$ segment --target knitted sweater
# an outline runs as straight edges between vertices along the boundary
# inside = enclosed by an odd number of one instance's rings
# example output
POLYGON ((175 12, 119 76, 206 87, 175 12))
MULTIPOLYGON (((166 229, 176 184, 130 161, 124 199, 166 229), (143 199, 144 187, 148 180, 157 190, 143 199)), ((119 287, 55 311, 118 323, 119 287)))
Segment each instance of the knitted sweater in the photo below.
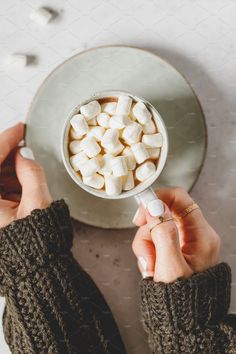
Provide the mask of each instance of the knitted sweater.
MULTIPOLYGON (((4 335, 12 353, 23 354, 41 353, 60 354, 126 354, 116 323, 104 298, 90 277, 73 258, 71 251, 72 243, 72 231, 68 208, 62 199, 61 201, 53 202, 48 209, 33 211, 30 216, 13 222, 5 228, 0 229, 0 294, 5 297, 6 303, 3 318, 4 335)), ((205 272, 197 274, 186 280, 179 280, 172 284, 154 283, 151 279, 141 280, 141 305, 144 328, 148 334, 151 353, 178 354, 193 354, 197 353, 212 354, 236 353, 235 317, 227 315, 230 297, 230 268, 223 263, 205 272)))

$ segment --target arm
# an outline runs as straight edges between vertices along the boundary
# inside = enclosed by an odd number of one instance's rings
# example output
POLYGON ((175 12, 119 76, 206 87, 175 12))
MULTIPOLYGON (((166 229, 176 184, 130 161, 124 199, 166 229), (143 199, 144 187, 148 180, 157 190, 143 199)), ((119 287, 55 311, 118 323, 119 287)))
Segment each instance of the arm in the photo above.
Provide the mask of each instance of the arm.
POLYGON ((236 353, 236 316, 227 316, 230 300, 230 290, 231 274, 229 265, 222 263, 201 273, 196 273, 187 279, 178 280, 172 284, 157 283, 148 278, 141 281, 141 306, 144 328, 148 335, 150 347, 153 353, 172 354, 170 353, 193 354, 203 353, 210 354, 231 354, 236 353))
POLYGON ((58 354, 77 353, 86 354, 125 353, 125 349, 110 310, 103 297, 89 276, 76 262, 73 258, 70 250, 72 245, 72 232, 68 209, 63 200, 52 203, 48 209, 35 210, 28 216, 23 219, 17 220, 0 230, 0 287, 1 295, 6 297, 6 305, 3 320, 4 331, 7 342, 13 353, 47 353, 58 354))

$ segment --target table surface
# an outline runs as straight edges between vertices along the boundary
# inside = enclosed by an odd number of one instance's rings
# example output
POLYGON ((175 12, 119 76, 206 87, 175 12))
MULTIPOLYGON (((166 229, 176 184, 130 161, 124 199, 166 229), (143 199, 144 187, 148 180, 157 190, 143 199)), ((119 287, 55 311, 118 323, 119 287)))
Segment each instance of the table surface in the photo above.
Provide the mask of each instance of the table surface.
MULTIPOLYGON (((200 177, 192 192, 193 197, 200 205, 208 220, 220 234, 222 241, 222 259, 231 265, 233 272, 231 311, 236 313, 236 245, 234 238, 236 227, 235 215, 236 205, 235 177, 236 173, 235 157, 236 153, 236 103, 235 99, 236 77, 235 59, 236 55, 236 24, 235 20, 236 8, 236 0, 196 0, 192 2, 185 0, 146 0, 118 0, 86 0, 52 0, 47 2, 38 0, 0 0, 0 113, 0 131, 19 120, 24 120, 30 103, 38 87, 45 78, 56 66, 69 57, 83 50, 100 45, 119 44, 139 46, 158 54, 179 69, 191 84, 199 98, 206 116, 209 137, 206 161, 200 177), (34 6, 48 5, 57 11, 58 15, 53 22, 43 27, 29 21, 29 14, 34 6), (4 68, 4 59, 12 52, 25 53, 32 56, 32 65, 18 71, 4 68)), ((138 306, 138 284, 140 277, 136 267, 136 261, 132 254, 131 245, 135 230, 104 230, 87 226, 74 221, 75 236, 74 249, 75 257, 93 277, 104 294, 113 311, 129 353, 134 354, 149 354, 146 337, 140 325, 138 306)), ((10 353, 0 330, 0 340, 1 354, 10 353)), ((0 305, 2 313, 4 302, 1 298, 0 305)))

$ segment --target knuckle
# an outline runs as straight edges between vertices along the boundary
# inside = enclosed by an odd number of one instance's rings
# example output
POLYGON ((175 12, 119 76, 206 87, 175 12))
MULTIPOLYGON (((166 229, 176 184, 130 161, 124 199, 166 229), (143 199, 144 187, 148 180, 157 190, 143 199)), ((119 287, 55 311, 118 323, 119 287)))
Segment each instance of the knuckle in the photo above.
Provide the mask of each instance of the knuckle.
POLYGON ((174 193, 177 195, 184 195, 188 194, 186 190, 182 187, 175 187, 174 189, 174 193))

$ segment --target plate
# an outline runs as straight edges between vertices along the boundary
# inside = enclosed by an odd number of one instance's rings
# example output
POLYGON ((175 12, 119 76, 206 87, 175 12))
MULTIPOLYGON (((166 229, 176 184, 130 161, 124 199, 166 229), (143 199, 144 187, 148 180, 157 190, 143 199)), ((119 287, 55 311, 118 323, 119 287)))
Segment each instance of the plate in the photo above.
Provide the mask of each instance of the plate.
POLYGON ((93 196, 78 187, 65 170, 60 153, 60 142, 62 130, 65 120, 69 113, 78 103, 103 90, 118 90, 125 91, 144 98, 156 107, 160 113, 167 127, 169 139, 169 152, 166 165, 162 173, 152 186, 156 189, 163 187, 181 186, 190 191, 198 178, 204 161, 207 141, 206 125, 204 115, 198 100, 190 85, 180 73, 164 60, 148 51, 138 48, 122 46, 106 46, 92 49, 78 54, 68 59, 55 69, 45 80, 34 97, 26 119, 27 124, 26 143, 34 152, 36 159, 41 163, 45 170, 50 190, 54 199, 64 198, 70 207, 71 216, 86 224, 104 228, 115 228, 119 229, 133 227, 132 219, 138 206, 133 197, 121 200, 107 200, 93 196))

